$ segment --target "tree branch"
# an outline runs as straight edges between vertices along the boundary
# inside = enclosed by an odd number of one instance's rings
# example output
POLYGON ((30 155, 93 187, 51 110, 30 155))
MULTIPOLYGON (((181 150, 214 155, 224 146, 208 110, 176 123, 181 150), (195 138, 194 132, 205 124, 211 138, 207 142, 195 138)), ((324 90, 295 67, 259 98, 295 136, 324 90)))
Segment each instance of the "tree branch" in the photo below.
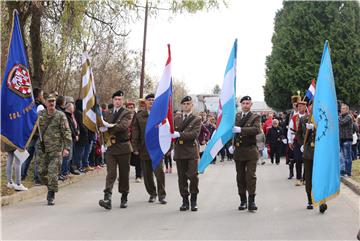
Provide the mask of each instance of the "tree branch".
POLYGON ((126 33, 120 33, 116 32, 116 30, 114 28, 112 23, 110 22, 105 22, 105 21, 98 18, 92 15, 87 11, 85 11, 85 15, 91 19, 92 19, 101 23, 102 24, 103 24, 109 27, 115 35, 125 37, 129 35, 130 31, 126 33))

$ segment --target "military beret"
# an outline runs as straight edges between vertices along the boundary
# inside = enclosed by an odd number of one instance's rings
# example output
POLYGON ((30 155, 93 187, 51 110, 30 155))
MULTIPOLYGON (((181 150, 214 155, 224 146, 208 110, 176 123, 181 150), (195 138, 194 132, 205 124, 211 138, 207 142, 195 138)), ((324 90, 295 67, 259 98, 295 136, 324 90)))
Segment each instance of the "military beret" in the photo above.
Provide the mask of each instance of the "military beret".
POLYGON ((124 93, 120 90, 116 91, 112 96, 112 98, 116 97, 117 96, 121 96, 119 97, 124 96, 124 93))
POLYGON ((150 98, 155 98, 155 96, 152 92, 151 94, 148 94, 145 98, 146 100, 150 98))
POLYGON ((251 102, 251 97, 249 96, 243 96, 240 101, 240 103, 241 103, 246 100, 250 100, 251 102))
POLYGON ((181 104, 183 104, 183 103, 188 101, 192 101, 192 98, 190 96, 186 96, 181 100, 181 104))
POLYGON ((52 100, 56 101, 56 95, 52 93, 48 95, 46 99, 47 101, 52 100))

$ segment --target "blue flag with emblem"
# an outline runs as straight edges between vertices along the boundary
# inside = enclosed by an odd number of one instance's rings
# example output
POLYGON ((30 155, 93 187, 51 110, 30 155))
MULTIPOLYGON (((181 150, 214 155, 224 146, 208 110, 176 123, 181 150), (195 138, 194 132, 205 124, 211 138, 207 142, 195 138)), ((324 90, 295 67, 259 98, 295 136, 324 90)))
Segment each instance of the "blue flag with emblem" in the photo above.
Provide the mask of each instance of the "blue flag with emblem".
POLYGON ((7 144, 22 150, 24 150, 30 141, 37 121, 37 114, 33 96, 28 64, 19 23, 18 13, 15 9, 13 16, 13 25, 8 52, 7 62, 0 94, 1 116, 1 140, 7 144))
POLYGON ((328 41, 326 41, 324 48, 316 85, 316 92, 314 100, 313 115, 316 127, 315 146, 312 179, 312 197, 315 205, 320 205, 339 194, 340 184, 340 164, 339 155, 340 151, 339 138, 339 130, 338 117, 337 100, 329 46, 328 41))

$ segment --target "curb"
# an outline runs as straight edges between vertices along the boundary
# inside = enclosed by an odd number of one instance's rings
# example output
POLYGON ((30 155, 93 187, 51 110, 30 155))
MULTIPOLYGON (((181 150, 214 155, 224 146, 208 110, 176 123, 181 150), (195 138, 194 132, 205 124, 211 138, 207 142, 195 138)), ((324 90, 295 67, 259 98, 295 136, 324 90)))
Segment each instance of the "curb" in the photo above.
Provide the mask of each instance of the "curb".
MULTIPOLYGON (((22 192, 17 192, 9 196, 5 196, 1 197, 1 206, 13 205, 14 204, 21 201, 27 200, 40 195, 45 195, 47 192, 47 187, 43 185, 41 186, 37 186, 31 187, 28 191, 22 192)), ((59 181, 59 188, 62 188, 73 183, 76 183, 87 177, 92 177, 107 173, 106 172, 106 167, 101 169, 96 170, 79 175, 72 175, 68 177, 69 178, 64 181, 59 181)))
POLYGON ((355 181, 350 178, 341 177, 341 182, 347 186, 354 192, 358 195, 360 195, 360 185, 359 183, 355 181))

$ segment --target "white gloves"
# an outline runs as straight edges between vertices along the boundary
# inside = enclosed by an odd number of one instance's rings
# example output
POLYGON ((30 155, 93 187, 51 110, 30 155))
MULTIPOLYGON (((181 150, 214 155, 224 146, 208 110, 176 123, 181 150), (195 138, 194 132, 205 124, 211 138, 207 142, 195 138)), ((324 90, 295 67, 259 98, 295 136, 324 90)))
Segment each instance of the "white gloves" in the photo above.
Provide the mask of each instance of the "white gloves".
POLYGON ((307 123, 306 123, 306 128, 310 130, 313 130, 314 128, 314 124, 309 123, 311 124, 307 123))
POLYGON ((234 153, 235 148, 232 144, 228 149, 229 153, 232 154, 234 153))
POLYGON ((235 133, 241 133, 241 127, 237 126, 235 126, 232 128, 232 132, 235 133))
POLYGON ((287 144, 287 139, 282 139, 282 142, 285 144, 287 144))
POLYGON ((303 145, 300 147, 300 150, 303 154, 304 150, 304 146, 303 145))
POLYGON ((114 127, 116 124, 111 124, 107 122, 102 118, 104 117, 101 117, 101 119, 105 127, 110 128, 114 127))
POLYGON ((106 152, 107 148, 105 145, 101 145, 101 152, 104 153, 106 152))
POLYGON ((106 132, 108 129, 108 127, 102 126, 104 127, 99 127, 100 132, 106 132))
POLYGON ((171 138, 175 139, 180 137, 180 133, 176 131, 175 132, 171 134, 171 138))

